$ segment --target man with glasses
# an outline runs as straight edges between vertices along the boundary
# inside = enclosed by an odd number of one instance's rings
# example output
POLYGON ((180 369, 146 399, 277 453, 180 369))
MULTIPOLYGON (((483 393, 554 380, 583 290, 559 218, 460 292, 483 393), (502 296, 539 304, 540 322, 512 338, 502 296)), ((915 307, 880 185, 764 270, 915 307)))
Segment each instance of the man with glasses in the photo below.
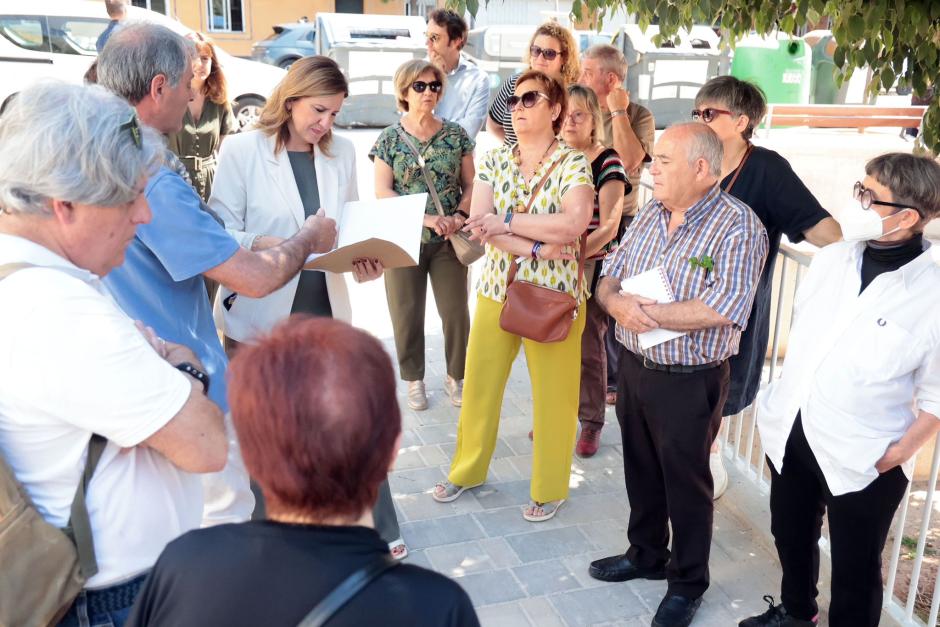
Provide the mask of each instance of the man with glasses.
POLYGON ((877 157, 866 164, 864 180, 855 184, 854 197, 837 216, 846 241, 819 250, 798 289, 784 373, 759 395, 756 404, 759 435, 771 468, 771 527, 783 572, 780 604, 741 622, 740 627, 810 627, 818 623, 817 592, 820 536, 823 514, 827 513, 832 566, 829 624, 833 627, 874 627, 880 622, 882 594, 881 557, 894 514, 904 495, 913 469, 912 456, 940 430, 940 267, 922 234, 926 224, 940 214, 940 164, 928 157, 894 153, 877 157))
MULTIPOLYGON (((626 229, 637 212, 642 164, 649 161, 655 133, 655 122, 653 114, 646 108, 630 100, 630 94, 622 87, 627 74, 627 63, 621 51, 611 45, 599 44, 589 48, 582 53, 580 74, 577 83, 595 91, 602 112, 603 132, 598 134, 600 140, 606 147, 615 149, 620 157, 630 184, 624 200, 621 222, 616 241, 620 241, 626 229)), ((616 398, 619 346, 614 335, 615 324, 610 323, 606 337, 607 357, 607 402, 614 405, 616 398)), ((582 431, 578 446, 587 450, 596 449, 600 433, 582 431)), ((590 410, 585 408, 581 415, 590 410)))
POLYGON ((454 122, 462 126, 471 139, 476 136, 486 121, 490 87, 488 74, 460 53, 466 42, 468 30, 466 22, 459 14, 447 9, 436 9, 429 14, 428 18, 426 43, 429 60, 443 71, 447 79, 447 87, 442 98, 435 109, 435 113, 444 120, 454 122))

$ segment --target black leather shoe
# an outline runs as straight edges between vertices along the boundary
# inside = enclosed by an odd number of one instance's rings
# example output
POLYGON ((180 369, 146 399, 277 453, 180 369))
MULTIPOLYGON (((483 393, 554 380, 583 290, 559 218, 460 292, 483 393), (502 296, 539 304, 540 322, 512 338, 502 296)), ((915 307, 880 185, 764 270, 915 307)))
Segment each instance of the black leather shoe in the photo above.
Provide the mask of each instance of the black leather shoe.
POLYGON ((688 627, 701 603, 701 597, 695 599, 673 594, 667 594, 661 602, 651 623, 651 627, 688 627))
POLYGON ((768 610, 761 614, 750 617, 739 622, 739 627, 815 627, 818 619, 806 620, 799 619, 789 615, 782 604, 775 605, 773 596, 766 595, 762 598, 769 604, 768 610))
POLYGON ((592 562, 589 568, 589 575, 596 579, 609 582, 621 582, 636 579, 662 580, 666 578, 665 566, 661 565, 653 568, 640 568, 633 563, 623 554, 600 559, 592 562))

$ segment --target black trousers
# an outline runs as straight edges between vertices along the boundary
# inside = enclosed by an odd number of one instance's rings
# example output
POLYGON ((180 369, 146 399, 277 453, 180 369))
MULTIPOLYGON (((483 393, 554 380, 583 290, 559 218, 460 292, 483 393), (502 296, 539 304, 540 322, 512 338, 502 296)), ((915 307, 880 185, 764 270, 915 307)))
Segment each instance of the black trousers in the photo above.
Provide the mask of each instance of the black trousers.
POLYGON ((881 573, 881 556, 894 514, 905 492, 908 481, 901 468, 896 467, 882 474, 863 490, 833 497, 804 433, 799 413, 788 439, 783 460, 783 472, 779 473, 768 460, 772 474, 770 504, 772 519, 771 527, 783 571, 781 597, 787 612, 797 618, 809 620, 819 612, 816 601, 819 570, 819 544, 823 515, 828 510, 832 571, 829 623, 831 627, 876 627, 880 620, 883 589, 881 573))
POLYGON ((713 483, 709 468, 710 447, 718 432, 729 379, 728 362, 713 368, 686 374, 675 374, 643 368, 639 358, 624 348, 621 352, 616 411, 621 428, 626 486, 630 507, 627 557, 640 567, 648 568, 666 564, 669 592, 692 598, 699 598, 709 586, 708 564, 713 522, 713 483), (669 522, 672 526, 672 547, 670 551, 669 522))

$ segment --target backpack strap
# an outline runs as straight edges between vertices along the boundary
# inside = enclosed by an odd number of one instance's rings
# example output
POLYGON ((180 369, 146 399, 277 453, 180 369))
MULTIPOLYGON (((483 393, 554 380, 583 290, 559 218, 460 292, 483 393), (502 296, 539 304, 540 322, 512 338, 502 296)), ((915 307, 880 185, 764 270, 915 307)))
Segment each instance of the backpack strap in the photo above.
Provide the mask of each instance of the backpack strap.
POLYGON ((345 579, 313 608, 304 618, 298 627, 320 627, 325 624, 354 597, 363 589, 388 570, 399 565, 398 561, 389 554, 383 554, 380 558, 355 571, 345 579))
MULTIPOLYGON (((95 555, 93 538, 86 503, 86 494, 89 483, 107 443, 105 438, 97 434, 93 434, 89 442, 86 463, 70 508, 70 519, 67 527, 62 530, 72 541, 76 546, 81 573, 85 581, 98 572, 98 568, 95 555)), ((0 265, 0 282, 19 270, 41 266, 23 262, 18 262, 0 265)))

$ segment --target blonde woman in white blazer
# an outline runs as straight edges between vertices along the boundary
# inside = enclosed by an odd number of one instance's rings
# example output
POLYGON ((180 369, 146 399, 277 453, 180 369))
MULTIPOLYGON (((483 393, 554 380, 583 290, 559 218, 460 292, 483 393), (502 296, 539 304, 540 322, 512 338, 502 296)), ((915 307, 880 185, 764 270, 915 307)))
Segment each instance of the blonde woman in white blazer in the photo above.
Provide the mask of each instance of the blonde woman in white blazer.
MULTIPOLYGON (((220 153, 215 185, 208 204, 223 220, 227 228, 243 247, 255 250, 267 248, 294 234, 313 209, 304 205, 309 199, 300 195, 312 178, 321 209, 334 220, 345 202, 358 199, 354 147, 348 140, 332 135, 332 124, 347 94, 347 83, 335 62, 324 57, 309 57, 298 63, 274 90, 254 130, 229 137, 220 153), (308 168, 310 176, 297 178, 295 167, 307 159, 304 153, 312 153, 313 169, 308 168)), ((216 302, 217 314, 221 312, 228 348, 269 329, 292 312, 301 279, 299 274, 280 289, 263 298, 250 298, 222 289, 216 302)), ((348 322, 352 318, 348 293, 343 275, 325 273, 311 278, 325 281, 329 315, 348 322)), ((382 268, 364 259, 353 274, 358 282, 381 276, 382 268)))

